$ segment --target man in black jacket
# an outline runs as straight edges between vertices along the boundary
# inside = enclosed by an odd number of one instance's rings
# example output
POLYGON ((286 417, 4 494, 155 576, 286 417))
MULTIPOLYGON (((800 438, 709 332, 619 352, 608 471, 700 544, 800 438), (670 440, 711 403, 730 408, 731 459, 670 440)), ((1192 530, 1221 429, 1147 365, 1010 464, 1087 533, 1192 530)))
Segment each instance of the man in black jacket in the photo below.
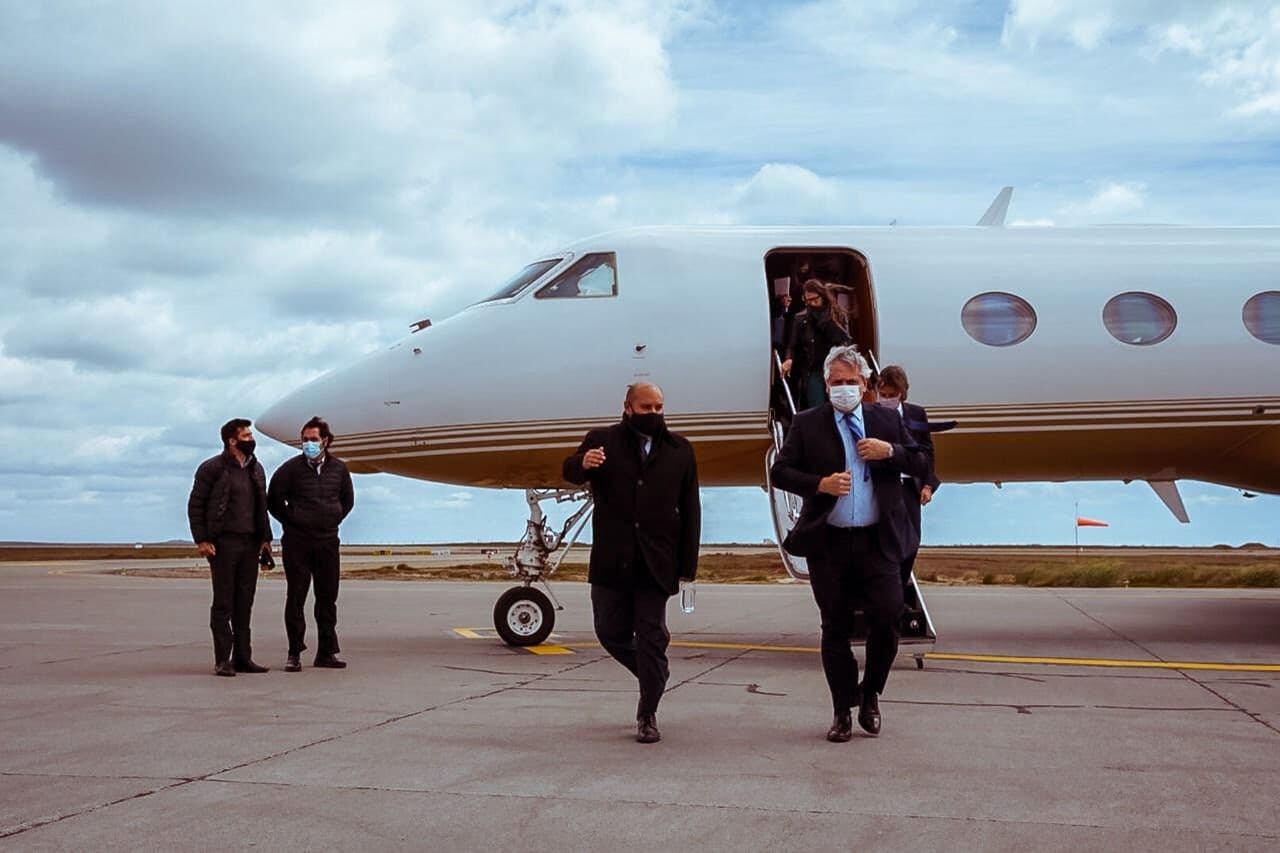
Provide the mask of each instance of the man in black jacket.
POLYGON ((336 634, 336 602, 339 588, 340 558, 339 526, 354 506, 354 494, 350 473, 344 462, 328 452, 333 439, 329 425, 317 416, 308 421, 301 430, 302 453, 288 460, 273 474, 268 493, 268 504, 271 514, 283 525, 282 556, 287 583, 284 619, 289 645, 285 671, 300 672, 306 625, 304 611, 307 595, 313 579, 315 587, 314 614, 318 637, 317 653, 313 663, 317 667, 342 669, 348 664, 336 656, 340 650, 336 634))
POLYGON ((272 536, 267 511, 265 471, 254 456, 256 445, 249 419, 233 419, 222 426, 223 453, 204 461, 197 470, 188 504, 189 527, 199 552, 210 563, 213 592, 210 621, 215 653, 215 673, 220 676, 233 676, 238 672, 259 673, 269 671, 252 660, 250 618, 257 583, 259 554, 269 552, 272 536))
POLYGON ((898 568, 914 541, 900 482, 901 475, 927 476, 927 459, 911 439, 896 411, 861 404, 870 370, 854 346, 832 348, 823 365, 830 402, 798 413, 770 473, 773 485, 805 498, 800 517, 783 544, 789 553, 807 558, 812 591, 821 615, 821 658, 834 705, 834 721, 826 737, 833 742, 847 742, 852 736, 851 707, 859 705, 858 724, 874 737, 882 726, 878 702, 896 653, 904 597, 898 568), (860 602, 868 623, 865 677, 859 686, 857 662, 850 648, 855 607, 860 602))
POLYGON ((700 530, 700 503, 695 456, 690 442, 665 428, 663 394, 655 384, 639 383, 627 389, 622 422, 607 428, 591 430, 563 466, 563 478, 574 484, 589 483, 595 504, 589 574, 595 631, 603 647, 639 680, 637 741, 648 744, 660 740, 655 715, 669 675, 666 651, 670 637, 666 624, 666 605, 682 580, 692 581, 696 575, 700 530))
POLYGON ((898 365, 888 365, 880 372, 877 389, 879 405, 898 411, 910 436, 926 455, 928 463, 928 476, 924 479, 903 475, 902 482, 906 506, 916 539, 916 546, 908 551, 900 567, 900 575, 905 589, 909 581, 922 536, 922 507, 930 503, 934 494, 941 484, 934 470, 935 453, 928 415, 923 407, 908 402, 909 381, 904 369, 898 365))

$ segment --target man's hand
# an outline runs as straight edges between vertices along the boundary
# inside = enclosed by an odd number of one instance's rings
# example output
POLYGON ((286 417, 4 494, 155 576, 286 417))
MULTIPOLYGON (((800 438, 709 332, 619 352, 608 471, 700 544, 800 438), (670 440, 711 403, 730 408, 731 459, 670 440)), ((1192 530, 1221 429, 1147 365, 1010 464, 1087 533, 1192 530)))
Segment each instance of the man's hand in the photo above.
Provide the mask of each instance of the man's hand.
POLYGON ((210 557, 216 556, 216 546, 211 542, 205 541, 196 544, 199 555, 207 558, 210 557))
POLYGON ((271 547, 271 541, 266 541, 261 544, 260 552, 270 553, 271 547))
POLYGON ((932 500, 933 490, 931 486, 926 485, 921 489, 920 496, 920 501, 922 506, 928 504, 932 500))
POLYGON ((882 440, 870 438, 865 438, 857 442, 856 450, 860 458, 866 461, 878 461, 893 457, 893 445, 882 440))
POLYGON ((839 472, 823 477, 818 486, 819 492, 839 497, 850 494, 852 490, 852 477, 850 472, 839 472))
POLYGON ((603 447, 588 450, 585 454, 583 460, 583 468, 587 470, 595 469, 606 463, 606 455, 603 447))
POLYGON ((792 367, 792 359, 789 358, 781 362, 780 370, 783 377, 788 377, 792 367))

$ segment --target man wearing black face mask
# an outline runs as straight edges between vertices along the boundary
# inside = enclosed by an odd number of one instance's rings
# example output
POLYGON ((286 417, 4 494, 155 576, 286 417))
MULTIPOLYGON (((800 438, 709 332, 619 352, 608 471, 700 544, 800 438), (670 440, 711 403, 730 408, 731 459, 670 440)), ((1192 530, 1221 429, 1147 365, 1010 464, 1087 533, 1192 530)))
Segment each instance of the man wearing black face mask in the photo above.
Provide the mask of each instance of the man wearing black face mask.
POLYGON ((203 462, 197 470, 187 506, 192 535, 201 556, 209 560, 213 590, 210 623, 214 643, 216 676, 234 676, 237 672, 260 673, 269 671, 252 660, 250 621, 257 580, 259 555, 270 550, 272 535, 268 518, 265 471, 254 455, 256 447, 250 420, 233 418, 221 427, 224 452, 203 462))
POLYGON ((642 382, 627 388, 623 421, 608 428, 592 430, 563 465, 563 478, 575 484, 589 483, 595 504, 589 576, 595 629, 602 646, 639 680, 640 696, 637 711, 637 741, 651 744, 660 740, 655 715, 669 675, 666 651, 670 638, 665 619, 667 600, 677 592, 679 581, 695 579, 700 531, 700 506, 696 463, 691 443, 665 428, 663 392, 655 385, 642 382))

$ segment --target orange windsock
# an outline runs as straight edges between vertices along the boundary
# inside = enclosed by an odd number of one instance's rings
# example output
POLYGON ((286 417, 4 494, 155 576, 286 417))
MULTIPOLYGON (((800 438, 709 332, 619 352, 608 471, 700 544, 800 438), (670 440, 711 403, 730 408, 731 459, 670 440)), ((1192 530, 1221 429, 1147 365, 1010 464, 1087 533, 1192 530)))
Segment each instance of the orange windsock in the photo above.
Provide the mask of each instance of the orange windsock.
POLYGON ((1077 527, 1109 527, 1108 523, 1103 521, 1091 519, 1083 517, 1077 517, 1076 522, 1077 527))

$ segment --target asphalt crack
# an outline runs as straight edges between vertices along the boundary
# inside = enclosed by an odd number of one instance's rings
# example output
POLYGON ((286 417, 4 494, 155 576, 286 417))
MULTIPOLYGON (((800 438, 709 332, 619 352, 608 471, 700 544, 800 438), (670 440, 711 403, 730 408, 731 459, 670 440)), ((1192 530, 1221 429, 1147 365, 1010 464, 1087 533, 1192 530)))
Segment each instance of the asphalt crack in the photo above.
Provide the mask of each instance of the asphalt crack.
MULTIPOLYGON (((1178 675, 1212 695, 1230 709, 1240 714, 1280 737, 1280 728, 1268 721, 1259 713, 1251 711, 1212 687, 1207 683, 1197 678, 1187 670, 1174 669, 1178 675)), ((1164 658, 1134 639, 1090 614, 1064 596, 1060 596, 1061 600, 1079 613, 1118 637, 1140 649, 1157 661, 1167 662, 1164 658)))
MULTIPOLYGON (((214 777, 284 757, 313 747, 331 743, 350 736, 376 730, 399 722, 463 703, 488 698, 587 666, 594 661, 581 661, 558 670, 533 675, 518 683, 465 696, 413 711, 395 715, 379 721, 301 744, 198 776, 180 777, 172 783, 46 819, 26 822, 0 830, 0 839, 9 838, 83 815, 90 814, 122 804, 146 798, 165 791, 173 790, 197 782, 235 780, 216 780, 214 777)), ((127 779, 131 777, 94 777, 108 779, 127 779)))

